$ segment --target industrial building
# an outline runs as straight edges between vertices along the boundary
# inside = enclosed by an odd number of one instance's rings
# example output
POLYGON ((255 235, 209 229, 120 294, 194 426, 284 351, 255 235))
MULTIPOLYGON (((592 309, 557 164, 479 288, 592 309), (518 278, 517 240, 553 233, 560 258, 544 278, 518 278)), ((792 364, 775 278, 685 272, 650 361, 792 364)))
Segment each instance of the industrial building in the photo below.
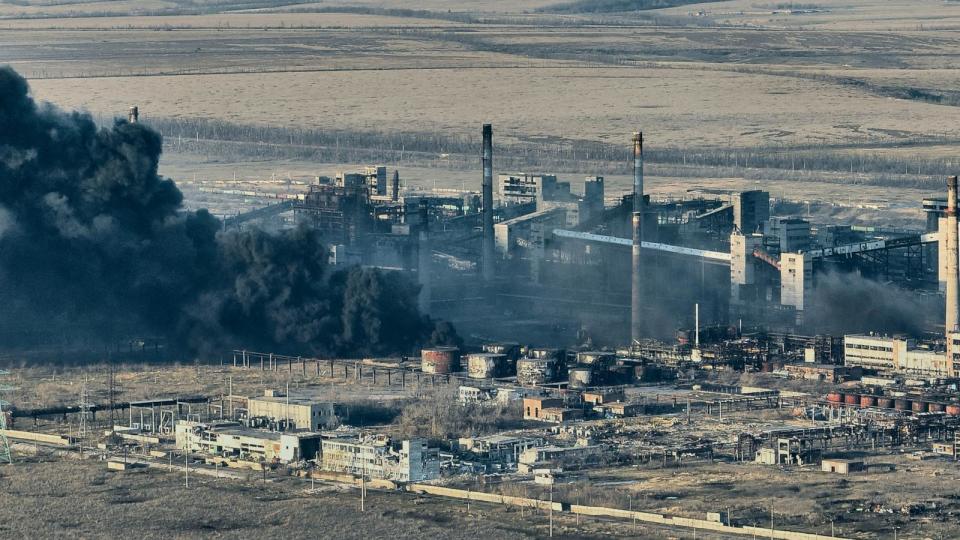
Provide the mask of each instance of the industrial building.
POLYGON ((282 431, 304 430, 315 431, 335 428, 338 424, 334 403, 328 402, 320 402, 304 396, 290 396, 277 392, 267 390, 264 396, 252 397, 247 400, 248 424, 257 427, 266 427, 282 431))
POLYGON ((479 437, 460 438, 458 442, 458 450, 481 462, 500 465, 506 467, 515 466, 519 461, 520 455, 527 450, 545 445, 545 441, 542 437, 514 436, 503 434, 497 434, 479 437))
POLYGON ((440 474, 440 463, 438 450, 429 448, 425 439, 414 439, 395 442, 386 437, 378 436, 358 441, 338 440, 323 440, 322 445, 322 468, 325 470, 400 482, 419 482, 438 478, 440 474))
POLYGON ((295 433, 281 433, 250 429, 237 422, 224 421, 207 423, 182 420, 175 424, 176 448, 182 451, 232 459, 257 462, 281 462, 286 463, 316 459, 320 450, 323 436, 318 433, 307 432, 295 433))
POLYGON ((910 338, 873 335, 846 335, 844 339, 844 363, 850 367, 859 367, 870 370, 928 377, 944 377, 949 375, 950 371, 945 353, 917 346, 917 340, 910 338))

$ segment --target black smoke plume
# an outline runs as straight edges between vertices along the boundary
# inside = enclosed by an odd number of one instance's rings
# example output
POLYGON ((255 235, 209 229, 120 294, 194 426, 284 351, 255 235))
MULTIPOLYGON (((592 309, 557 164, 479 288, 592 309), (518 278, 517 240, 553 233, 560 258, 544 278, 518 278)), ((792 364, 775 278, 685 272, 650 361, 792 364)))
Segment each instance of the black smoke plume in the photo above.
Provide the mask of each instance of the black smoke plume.
POLYGON ((16 346, 23 336, 45 335, 89 344, 146 334, 165 337, 189 352, 206 352, 228 347, 258 348, 301 354, 377 355, 409 352, 422 343, 457 343, 456 332, 446 323, 435 323, 418 312, 416 305, 417 286, 400 274, 361 268, 334 271, 326 266, 327 255, 316 232, 303 228, 275 235, 256 230, 239 233, 218 233, 220 223, 206 211, 188 212, 182 208, 182 194, 172 180, 157 175, 162 138, 148 127, 119 120, 111 128, 98 128, 88 114, 70 113, 33 101, 26 81, 10 68, 0 69, 0 346, 16 346))

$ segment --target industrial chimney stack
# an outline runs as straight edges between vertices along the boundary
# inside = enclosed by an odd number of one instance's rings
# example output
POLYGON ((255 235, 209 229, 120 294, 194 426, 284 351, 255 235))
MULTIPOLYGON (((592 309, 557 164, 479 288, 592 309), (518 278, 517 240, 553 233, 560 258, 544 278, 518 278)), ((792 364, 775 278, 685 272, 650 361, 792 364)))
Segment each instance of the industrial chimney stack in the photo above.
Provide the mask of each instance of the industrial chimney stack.
POLYGON ((420 220, 420 224, 418 248, 418 281, 421 287, 419 295, 419 307, 421 312, 425 314, 429 313, 431 298, 431 274, 432 251, 429 240, 429 215, 427 203, 426 199, 421 199, 419 207, 420 220))
POLYGON ((129 123, 134 124, 138 122, 139 112, 137 106, 130 106, 128 114, 128 119, 129 123))
POLYGON ((633 135, 634 173, 632 227, 632 254, 631 277, 631 341, 636 344, 642 337, 643 332, 642 315, 642 259, 641 254, 643 234, 643 219, 644 211, 642 133, 638 132, 633 135))
POLYGON ((482 255, 481 268, 483 280, 489 282, 494 278, 494 236, 493 213, 493 182, 492 159, 492 125, 484 124, 482 130, 483 141, 482 154, 483 177, 482 182, 482 255))
POLYGON ((947 333, 959 331, 958 324, 960 322, 960 284, 960 273, 958 273, 958 236, 957 207, 957 198, 958 180, 957 176, 950 176, 947 181, 948 189, 948 195, 946 213, 945 249, 946 253, 946 302, 945 329, 947 333))
POLYGON ((392 179, 392 183, 391 198, 393 202, 399 202, 399 192, 400 180, 399 171, 395 169, 392 179))

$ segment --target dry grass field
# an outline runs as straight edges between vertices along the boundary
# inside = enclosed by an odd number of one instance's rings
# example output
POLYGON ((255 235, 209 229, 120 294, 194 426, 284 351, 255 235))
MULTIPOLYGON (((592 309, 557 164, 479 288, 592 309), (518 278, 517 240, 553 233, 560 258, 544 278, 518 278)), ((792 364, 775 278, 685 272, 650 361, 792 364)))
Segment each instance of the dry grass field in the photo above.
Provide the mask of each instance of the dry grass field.
MULTIPOLYGON (((131 16, 122 16, 126 3, 28 2, 0 6, 0 60, 30 76, 35 97, 93 113, 104 122, 138 103, 145 118, 229 121, 237 125, 387 134, 398 131, 447 137, 475 137, 479 123, 493 122, 498 142, 574 146, 583 141, 620 145, 637 128, 646 132, 648 148, 674 151, 670 162, 651 160, 652 186, 716 187, 731 178, 729 186, 757 183, 786 197, 852 200, 862 195, 861 185, 912 187, 923 193, 879 188, 868 204, 909 206, 908 215, 890 217, 895 223, 919 219, 917 195, 938 193, 942 176, 955 171, 960 135, 957 60, 960 42, 950 27, 960 8, 952 3, 860 0, 822 2, 788 14, 790 4, 735 0, 632 13, 540 13, 554 3, 544 0, 524 2, 345 1, 283 5, 273 2, 230 3, 199 13, 180 1, 143 3, 131 16), (774 163, 684 166, 676 152, 692 154, 715 151, 794 154, 803 162, 802 172, 774 163), (852 165, 865 159, 875 164, 857 172, 852 165), (816 183, 830 184, 818 194, 816 183)), ((186 185, 196 176, 267 176, 293 168, 310 176, 343 164, 289 155, 245 160, 236 153, 220 154, 221 148, 186 148, 168 143, 162 171, 186 185)), ((471 154, 448 164, 437 155, 384 161, 410 173, 410 183, 474 185, 476 174, 457 171, 475 163, 471 154)), ((621 175, 620 163, 593 162, 556 167, 573 178, 587 174, 621 175)), ((192 206, 218 202, 187 195, 192 206)))

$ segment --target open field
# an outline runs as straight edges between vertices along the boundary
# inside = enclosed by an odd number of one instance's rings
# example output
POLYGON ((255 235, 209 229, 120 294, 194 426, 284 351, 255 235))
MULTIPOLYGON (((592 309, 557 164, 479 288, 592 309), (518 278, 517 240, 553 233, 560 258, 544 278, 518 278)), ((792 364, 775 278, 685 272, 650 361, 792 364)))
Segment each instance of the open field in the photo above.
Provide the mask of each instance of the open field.
MULTIPOLYGON (((781 9, 775 4, 737 0, 623 14, 589 13, 559 15, 536 11, 550 2, 412 3, 373 1, 281 5, 275 2, 228 3, 200 14, 181 2, 155 2, 129 18, 110 11, 126 9, 122 2, 104 4, 36 2, 26 6, 4 6, 0 23, 0 59, 31 77, 36 97, 91 112, 104 122, 137 103, 146 119, 226 120, 239 125, 370 133, 412 133, 438 137, 475 137, 480 123, 493 122, 498 142, 575 147, 582 142, 620 145, 634 129, 646 132, 652 167, 668 163, 674 170, 650 171, 665 177, 739 178, 766 183, 798 181, 931 187, 952 170, 960 141, 956 68, 960 41, 948 28, 921 26, 925 20, 952 21, 960 7, 949 3, 864 0, 832 2, 813 13, 756 15, 781 9), (679 155, 714 151, 794 155, 788 164, 767 162, 688 165, 679 155), (864 159, 884 162, 853 178, 864 159), (887 20, 894 30, 862 24, 887 20), (870 172, 902 175, 897 179, 870 177, 870 172), (709 24, 688 14, 705 9, 709 24), (675 156, 664 162, 656 150, 668 149, 675 156), (823 171, 824 175, 794 173, 796 168, 823 171), (107 8, 109 16, 83 17, 107 8)), ((163 165, 176 180, 188 180, 215 161, 238 162, 237 154, 211 144, 202 149, 168 145, 163 165)), ((513 156, 508 167, 615 175, 608 162, 554 168, 540 160, 527 164, 513 156)), ((397 166, 439 169, 440 182, 449 169, 475 166, 472 154, 452 164, 424 156, 397 166)), ((299 158, 307 165, 344 162, 320 155, 299 158)), ((303 150, 283 148, 273 159, 299 161, 291 154, 303 150)))

